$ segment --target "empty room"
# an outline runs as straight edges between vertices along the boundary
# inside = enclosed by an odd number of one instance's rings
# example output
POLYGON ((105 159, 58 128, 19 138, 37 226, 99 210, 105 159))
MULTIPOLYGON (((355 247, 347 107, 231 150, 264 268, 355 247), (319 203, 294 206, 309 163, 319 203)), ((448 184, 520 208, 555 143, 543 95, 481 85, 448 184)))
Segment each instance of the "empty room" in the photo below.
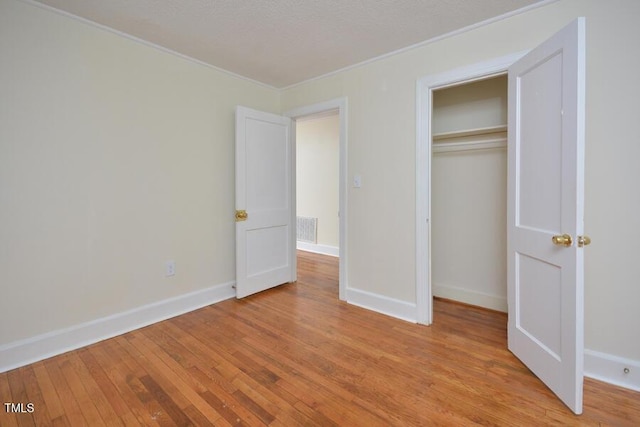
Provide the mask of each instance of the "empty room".
POLYGON ((640 60, 640 2, 635 0, 343 1, 0 0, 0 377, 0 426, 55 425, 249 425, 253 426, 584 425, 636 426, 640 424, 640 249, 639 145, 636 131, 640 60), (331 134, 331 167, 321 162, 320 145, 303 146, 297 134, 306 127, 319 145, 321 134, 331 134), (297 242, 300 218, 310 219, 314 232, 297 242), (315 122, 332 118, 330 132, 315 122), (317 169, 331 170, 329 178, 318 178, 317 169), (330 203, 319 193, 331 188, 330 203))

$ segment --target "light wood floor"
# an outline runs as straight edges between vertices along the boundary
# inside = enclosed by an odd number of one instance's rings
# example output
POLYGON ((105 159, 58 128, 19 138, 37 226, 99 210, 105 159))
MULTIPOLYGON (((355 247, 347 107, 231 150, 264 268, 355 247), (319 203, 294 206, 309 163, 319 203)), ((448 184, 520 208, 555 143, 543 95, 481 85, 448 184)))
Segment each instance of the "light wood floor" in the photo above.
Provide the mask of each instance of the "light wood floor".
POLYGON ((0 374, 0 401, 35 404, 33 414, 8 414, 0 406, 0 426, 199 425, 346 426, 479 425, 532 426, 549 425, 640 426, 640 394, 586 379, 584 415, 575 416, 506 349, 506 315, 444 301, 435 301, 435 323, 429 327, 404 322, 337 301, 337 258, 299 253, 299 281, 239 301, 230 300, 69 353, 0 374))

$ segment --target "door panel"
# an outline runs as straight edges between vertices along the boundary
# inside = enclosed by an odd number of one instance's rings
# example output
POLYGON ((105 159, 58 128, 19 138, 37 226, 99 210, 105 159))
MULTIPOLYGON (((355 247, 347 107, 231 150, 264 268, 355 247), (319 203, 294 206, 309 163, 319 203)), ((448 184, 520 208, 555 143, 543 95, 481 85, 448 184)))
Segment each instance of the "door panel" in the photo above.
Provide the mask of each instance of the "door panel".
POLYGON ((247 192, 246 196, 247 210, 258 211, 286 210, 289 204, 287 163, 290 162, 289 155, 288 137, 289 127, 278 124, 247 118, 245 119, 246 131, 246 169, 245 173, 249 173, 251 179, 247 179, 247 192))
POLYGON ((520 121, 521 128, 520 133, 521 138, 519 164, 520 168, 518 226, 550 231, 559 229, 561 225, 561 193, 562 187, 558 185, 561 181, 562 137, 562 127, 560 111, 562 110, 562 55, 556 54, 541 64, 524 72, 518 77, 521 108, 520 116, 527 118, 520 121), (537 90, 542 87, 548 90, 537 90), (545 173, 537 173, 542 169, 545 173))
POLYGON ((584 21, 581 17, 509 67, 509 104, 508 257, 508 295, 509 307, 508 340, 509 349, 519 358, 577 414, 582 413, 583 362, 583 249, 576 246, 577 236, 583 234, 584 149, 584 21), (555 245, 551 238, 567 233, 574 239, 571 245, 555 245))
POLYGON ((291 134, 291 119, 242 107, 237 107, 236 114, 236 210, 246 210, 246 220, 236 221, 236 291, 239 298, 288 282, 295 280, 295 247, 293 179, 293 152, 291 134))
POLYGON ((278 227, 265 227, 247 231, 246 235, 247 251, 247 277, 252 278, 276 268, 286 267, 288 262, 288 248, 289 230, 287 226, 280 226, 278 227))
POLYGON ((521 305, 518 311, 517 328, 530 339, 536 341, 539 345, 544 347, 549 354, 560 360, 561 338, 560 330, 557 326, 561 321, 561 267, 533 257, 521 254, 516 254, 516 269, 518 273, 517 282, 521 300, 528 302, 521 305), (539 312, 538 307, 544 307, 544 316, 539 312))

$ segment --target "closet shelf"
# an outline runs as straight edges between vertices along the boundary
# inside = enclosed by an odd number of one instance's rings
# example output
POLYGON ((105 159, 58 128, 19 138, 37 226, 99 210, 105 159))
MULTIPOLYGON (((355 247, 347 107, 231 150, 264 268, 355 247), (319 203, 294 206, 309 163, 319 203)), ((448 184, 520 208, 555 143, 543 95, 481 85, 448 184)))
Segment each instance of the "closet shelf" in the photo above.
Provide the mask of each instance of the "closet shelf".
POLYGON ((495 126, 465 130, 445 132, 431 135, 434 142, 437 141, 477 135, 481 135, 506 132, 507 130, 507 125, 498 125, 500 126, 495 126))
POLYGON ((441 133, 432 136, 432 149, 433 153, 476 150, 499 149, 503 149, 507 147, 507 126, 495 126, 461 131, 441 133))

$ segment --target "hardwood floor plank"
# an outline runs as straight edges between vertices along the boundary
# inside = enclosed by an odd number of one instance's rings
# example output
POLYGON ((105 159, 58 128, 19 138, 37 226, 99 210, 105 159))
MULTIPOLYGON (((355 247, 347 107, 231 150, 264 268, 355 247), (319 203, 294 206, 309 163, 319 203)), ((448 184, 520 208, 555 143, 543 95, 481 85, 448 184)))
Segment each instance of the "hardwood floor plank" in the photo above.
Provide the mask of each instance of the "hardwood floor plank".
MULTIPOLYGON (((42 404, 47 409, 47 413, 51 418, 53 420, 65 416, 65 411, 63 405, 62 405, 56 388, 52 382, 43 362, 38 362, 32 365, 35 377, 33 381, 37 382, 41 391, 42 397, 42 404)), ((37 410, 40 411, 39 407, 37 410)))
POLYGON ((247 395, 240 390, 238 390, 232 394, 237 402, 244 407, 257 416, 260 421, 266 425, 270 424, 274 421, 275 417, 261 406, 257 402, 247 395))
POLYGON ((70 423, 65 415, 63 415, 52 420, 52 427, 72 427, 71 423, 70 423))
POLYGON ((58 364, 59 368, 67 383, 71 392, 71 396, 67 396, 67 398, 74 398, 78 405, 88 425, 104 425, 105 423, 96 407, 95 401, 90 395, 85 387, 85 383, 91 382, 91 378, 88 377, 83 380, 77 371, 72 359, 77 358, 77 353, 68 353, 59 358, 58 364))
POLYGON ((57 391, 58 396, 61 396, 60 401, 64 410, 64 414, 66 418, 71 425, 87 425, 87 423, 80 408, 79 402, 71 398, 73 394, 58 364, 65 355, 61 355, 44 361, 44 364, 49 376, 57 391))
POLYGON ((9 372, 4 374, 0 374, 0 397, 3 405, 0 409, 0 426, 17 427, 18 425, 18 421, 15 413, 7 412, 6 408, 4 407, 4 403, 15 403, 16 401, 12 394, 11 389, 9 383, 9 372))
POLYGON ((153 410, 155 408, 149 408, 145 403, 149 398, 139 394, 130 384, 135 378, 133 373, 123 361, 123 355, 118 354, 115 341, 110 340, 108 341, 91 346, 88 350, 104 370, 107 376, 119 393, 138 424, 143 426, 150 425, 159 425, 153 410))
MULTIPOLYGON (((150 374, 152 367, 144 362, 144 357, 135 347, 130 345, 129 341, 125 335, 113 338, 111 350, 113 356, 120 359, 123 363, 128 374, 125 379, 126 383, 133 392, 144 409, 141 413, 146 420, 150 420, 157 423, 161 426, 172 426, 176 425, 174 421, 164 409, 152 391, 149 390, 142 381, 143 378, 150 374)), ((136 334, 135 330, 132 334, 136 334)))
POLYGON ((0 413, 0 426, 30 425, 75 426, 91 425, 160 426, 168 425, 261 426, 465 426, 469 425, 522 426, 640 426, 640 393, 585 379, 583 415, 575 416, 507 349, 506 314, 439 299, 434 300, 434 324, 426 327, 399 320, 338 301, 338 259, 300 251, 298 259, 298 281, 239 300, 227 300, 70 353, 0 374, 0 396, 15 402, 34 402, 36 414, 0 413))
POLYGON ((33 413, 28 413, 24 406, 30 403, 25 386, 23 378, 23 374, 28 367, 23 367, 9 372, 8 380, 12 398, 14 404, 22 405, 18 412, 15 413, 18 425, 21 426, 36 426, 33 413))
POLYGON ((27 396, 28 402, 32 404, 34 408, 33 417, 34 424, 37 426, 49 426, 52 418, 46 405, 44 399, 41 389, 33 368, 33 364, 20 369, 27 396), (39 408, 36 412, 35 408, 39 408))
POLYGON ((217 425, 219 426, 220 424, 218 420, 214 421, 208 418, 204 415, 194 406, 190 405, 183 409, 183 411, 192 422, 194 426, 200 426, 205 427, 210 426, 214 427, 217 425))
POLYGON ((201 384, 195 379, 167 353, 151 339, 147 338, 144 333, 132 334, 128 340, 137 350, 139 355, 145 361, 146 369, 176 401, 181 409, 190 406, 194 406, 194 408, 213 422, 218 422, 222 415, 209 405, 207 401, 202 397, 202 393, 206 392, 207 388, 201 384))
MULTIPOLYGON (((231 425, 240 425, 244 426, 251 425, 247 423, 233 410, 235 409, 228 405, 226 401, 222 401, 218 396, 209 391, 202 393, 201 395, 217 412, 221 414, 224 419, 231 425)), ((261 422, 260 425, 264 425, 261 422)), ((257 424, 251 424, 254 425, 259 425, 257 424)), ((256 422, 254 419, 254 423, 256 422)))
MULTIPOLYGON (((102 366, 87 347, 78 351, 78 356, 86 368, 86 373, 85 378, 91 378, 99 388, 111 409, 113 416, 120 420, 121 424, 126 426, 139 425, 134 415, 131 411, 130 406, 123 398, 114 384, 109 378, 102 366)), ((106 420, 110 419, 108 415, 102 415, 106 420)))
MULTIPOLYGON (((74 374, 78 377, 78 381, 83 385, 84 393, 87 397, 87 401, 92 403, 105 424, 111 426, 123 426, 122 416, 115 413, 109 399, 105 395, 97 382, 100 377, 97 378, 91 373, 81 357, 82 353, 86 353, 86 348, 79 351, 70 353, 68 359, 73 369, 74 374)), ((79 388, 79 392, 83 391, 79 388)))
POLYGON ((154 380, 151 376, 147 375, 140 378, 141 382, 154 397, 172 420, 179 426, 186 426, 191 424, 188 418, 174 401, 154 380))
MULTIPOLYGON (((324 402, 326 406, 334 406, 341 407, 344 402, 351 402, 361 404, 359 396, 353 394, 355 383, 348 379, 342 378, 340 372, 336 372, 331 364, 307 354, 292 357, 288 347, 283 348, 280 357, 270 354, 271 346, 256 342, 251 342, 253 348, 257 355, 257 360, 268 360, 270 369, 277 378, 276 382, 279 387, 287 389, 291 394, 295 396, 296 391, 305 391, 300 398, 307 406, 318 408, 320 404, 324 402), (307 370, 304 376, 297 375, 297 373, 307 370), (313 366, 314 372, 309 371, 309 366, 313 366), (318 402, 317 397, 322 397, 318 402)), ((375 406, 370 406, 365 417, 374 417, 378 414, 375 406)), ((380 418, 375 418, 375 422, 380 422, 380 418)))

